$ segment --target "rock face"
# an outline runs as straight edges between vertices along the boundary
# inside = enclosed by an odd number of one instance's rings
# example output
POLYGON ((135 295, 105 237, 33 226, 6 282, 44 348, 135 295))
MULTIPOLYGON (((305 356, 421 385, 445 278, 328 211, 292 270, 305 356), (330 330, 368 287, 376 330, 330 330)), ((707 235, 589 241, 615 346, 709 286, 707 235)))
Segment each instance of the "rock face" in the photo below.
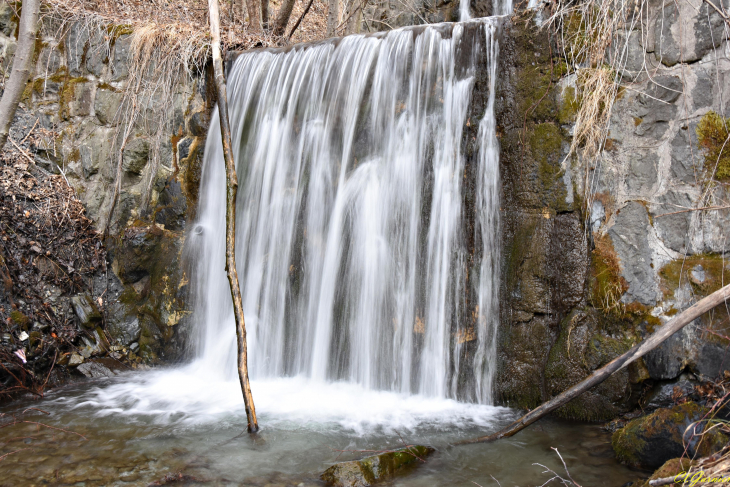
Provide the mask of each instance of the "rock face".
POLYGON ((715 429, 705 432, 708 422, 702 421, 709 410, 694 403, 690 402, 668 409, 659 409, 650 415, 633 420, 613 434, 612 443, 617 459, 634 467, 657 468, 672 458, 684 456, 691 458, 705 456, 721 449, 728 441, 727 437, 715 429))
MULTIPOLYGON (((729 42, 707 2, 692 0, 676 5, 649 4, 645 25, 621 34, 627 41, 628 58, 621 75, 626 86, 613 105, 608 142, 595 161, 566 156, 575 123, 580 82, 574 75, 566 76, 562 56, 550 57, 550 38, 535 28, 530 13, 519 13, 500 40, 500 72, 496 106, 501 148, 503 255, 500 328, 498 342, 499 368, 496 379, 497 402, 529 409, 565 390, 648 335, 679 312, 726 283, 730 265, 722 256, 730 249, 728 211, 684 211, 728 200, 726 179, 709 185, 710 174, 705 158, 709 150, 700 128, 712 119, 708 112, 727 113, 727 101, 718 94, 730 88, 730 66, 722 56, 729 42)), ((724 351, 728 344, 721 331, 728 317, 725 309, 703 316, 626 370, 556 412, 564 418, 610 419, 638 402, 655 407, 666 403, 660 389, 686 372, 703 379, 713 379, 730 367, 724 351)))
MULTIPOLYGON (((99 231, 108 226, 107 247, 111 272, 105 274, 106 282, 95 282, 93 294, 73 297, 73 307, 78 320, 93 335, 98 327, 111 339, 110 346, 119 347, 118 353, 131 354, 133 361, 174 360, 181 357, 185 349, 185 329, 187 277, 183 269, 181 257, 186 224, 194 217, 204 143, 215 97, 209 95, 207 75, 188 78, 183 76, 169 89, 169 97, 141 92, 136 97, 139 113, 130 127, 127 122, 132 105, 127 92, 132 41, 136 35, 128 26, 96 27, 78 21, 60 29, 44 29, 57 37, 39 37, 36 67, 22 100, 25 110, 38 120, 37 141, 31 148, 38 166, 53 173, 63 171, 99 231), (121 162, 121 193, 114 212, 109 219, 117 172, 121 162), (104 307, 96 302, 103 295, 104 307)), ((17 19, 7 2, 0 1, 0 65, 6 67, 14 52, 17 19)), ((88 346, 94 355, 100 344, 88 346)))
POLYGON ((433 448, 416 445, 359 460, 339 463, 330 467, 322 474, 321 478, 328 486, 339 487, 365 487, 389 480, 405 470, 407 466, 411 466, 424 459, 429 455, 434 452, 433 448))

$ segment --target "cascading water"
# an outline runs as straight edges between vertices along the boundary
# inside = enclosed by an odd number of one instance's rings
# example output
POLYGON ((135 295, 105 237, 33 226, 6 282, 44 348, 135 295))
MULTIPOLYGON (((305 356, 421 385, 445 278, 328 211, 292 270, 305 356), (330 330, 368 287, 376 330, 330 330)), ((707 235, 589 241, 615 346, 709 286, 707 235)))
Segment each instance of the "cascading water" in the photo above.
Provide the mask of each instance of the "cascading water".
MULTIPOLYGON (((465 24, 425 28, 420 32, 397 30, 381 36, 352 36, 303 48, 246 53, 237 58, 229 77, 229 108, 239 181, 237 253, 248 335, 251 378, 303 375, 318 380, 345 380, 369 388, 490 402, 497 312, 499 189, 498 156, 493 109, 497 51, 496 22, 482 19, 469 25, 481 33, 464 42, 465 24), (484 55, 490 82, 487 106, 479 122, 467 120, 476 71, 484 55), (464 128, 470 123, 479 123, 473 188, 467 188, 464 128), (459 385, 460 378, 469 383, 468 391, 459 385), (468 228, 469 213, 477 223, 468 228)), ((200 240, 196 322, 202 323, 199 357, 212 374, 236 377, 234 329, 228 284, 224 272, 224 174, 219 127, 215 114, 208 136, 201 187, 200 240)))
MULTIPOLYGON (((491 405, 498 316, 499 230, 499 155, 494 114, 500 18, 488 18, 457 24, 440 24, 408 28, 368 36, 358 35, 280 50, 265 50, 240 54, 228 75, 229 110, 239 183, 237 210, 237 261, 243 294, 253 395, 262 428, 328 424, 361 434, 376 429, 412 428, 432 424, 487 427, 504 411, 491 405)), ((245 419, 236 368, 235 326, 224 264, 225 182, 218 118, 214 113, 208 137, 201 184, 199 218, 188 238, 187 254, 196 265, 192 274, 196 359, 184 366, 132 374, 86 393, 83 399, 62 399, 73 407, 92 406, 98 414, 153 419, 161 423, 208 424, 245 419)))

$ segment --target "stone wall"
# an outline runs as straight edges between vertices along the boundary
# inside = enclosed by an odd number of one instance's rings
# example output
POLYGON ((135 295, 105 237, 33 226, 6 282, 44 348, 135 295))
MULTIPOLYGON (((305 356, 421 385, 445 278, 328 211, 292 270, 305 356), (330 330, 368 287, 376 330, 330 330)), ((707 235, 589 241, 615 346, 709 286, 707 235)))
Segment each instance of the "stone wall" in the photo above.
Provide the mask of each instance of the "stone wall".
MULTIPOLYGON (((727 29, 720 17, 701 0, 689 0, 671 4, 651 3, 650 16, 628 33, 627 62, 622 74, 622 87, 613 109, 608 140, 598 160, 566 159, 577 109, 575 76, 564 76, 566 68, 555 43, 546 31, 538 31, 528 12, 513 20, 512 32, 503 37, 499 115, 504 201, 502 320, 499 342, 498 402, 531 408, 569 387, 662 325, 679 311, 728 282, 730 266, 722 257, 729 250, 730 214, 727 209, 716 211, 690 211, 701 206, 728 206, 728 176, 710 180, 713 166, 704 157, 712 150, 697 131, 722 118, 706 115, 712 111, 726 116, 730 86, 727 29)), ((640 402, 654 406, 667 405, 674 385, 686 386, 713 377, 730 368, 727 309, 718 309, 697 320, 644 359, 557 411, 561 416, 584 419, 608 419, 640 402)))
MULTIPOLYGON (((215 99, 208 95, 208 72, 176 76, 174 86, 165 86, 153 62, 140 78, 135 78, 132 64, 135 35, 127 26, 94 26, 82 21, 64 25, 45 18, 36 43, 35 70, 22 99, 20 112, 30 117, 41 140, 31 148, 38 166, 46 171, 63 174, 76 192, 100 232, 108 225, 106 244, 109 255, 109 270, 94 287, 94 301, 101 295, 104 301, 105 330, 114 349, 132 359, 132 363, 179 359, 185 351, 187 274, 182 265, 186 223, 194 218, 207 125, 215 99), (121 162, 121 194, 111 219, 107 222, 113 197, 117 166, 121 162)), ((16 45, 17 17, 13 6, 3 1, 0 5, 0 65, 7 73, 16 45)))

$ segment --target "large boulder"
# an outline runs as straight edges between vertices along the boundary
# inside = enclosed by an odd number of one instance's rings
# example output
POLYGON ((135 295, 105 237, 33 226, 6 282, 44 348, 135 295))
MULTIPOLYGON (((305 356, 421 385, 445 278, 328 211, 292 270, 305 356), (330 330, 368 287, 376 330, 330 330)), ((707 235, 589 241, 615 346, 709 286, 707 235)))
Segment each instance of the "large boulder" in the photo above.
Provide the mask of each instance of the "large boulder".
POLYGON ((432 453, 435 449, 425 446, 411 446, 404 448, 368 457, 355 461, 342 462, 331 466, 322 474, 321 478, 328 486, 339 487, 365 487, 391 479, 404 467, 419 461, 432 453))
POLYGON ((727 436, 714 429, 706 431, 708 421, 705 417, 709 410, 691 401, 669 409, 665 408, 659 409, 651 414, 631 421, 624 427, 613 434, 612 443, 617 458, 622 462, 635 467, 656 468, 673 458, 685 456, 706 456, 722 448, 728 441, 727 436))

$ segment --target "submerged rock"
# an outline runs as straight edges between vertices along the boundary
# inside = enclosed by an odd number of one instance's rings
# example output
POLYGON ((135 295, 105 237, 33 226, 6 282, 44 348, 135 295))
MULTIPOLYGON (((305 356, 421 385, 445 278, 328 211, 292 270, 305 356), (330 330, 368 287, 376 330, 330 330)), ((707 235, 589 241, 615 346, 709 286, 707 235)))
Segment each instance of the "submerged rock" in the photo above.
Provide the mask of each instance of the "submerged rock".
POLYGON ((328 468, 321 476, 328 486, 341 487, 366 487, 387 480, 395 476, 402 467, 419 461, 432 453, 435 449, 425 446, 416 445, 405 448, 388 452, 354 461, 338 463, 328 468))
POLYGON ((657 468, 670 459, 683 456, 686 452, 689 457, 709 455, 723 447, 728 441, 727 436, 715 430, 705 431, 708 409, 692 402, 688 402, 669 409, 663 408, 643 417, 631 421, 623 428, 615 432, 612 438, 613 449, 618 459, 624 463, 637 467, 657 468))

